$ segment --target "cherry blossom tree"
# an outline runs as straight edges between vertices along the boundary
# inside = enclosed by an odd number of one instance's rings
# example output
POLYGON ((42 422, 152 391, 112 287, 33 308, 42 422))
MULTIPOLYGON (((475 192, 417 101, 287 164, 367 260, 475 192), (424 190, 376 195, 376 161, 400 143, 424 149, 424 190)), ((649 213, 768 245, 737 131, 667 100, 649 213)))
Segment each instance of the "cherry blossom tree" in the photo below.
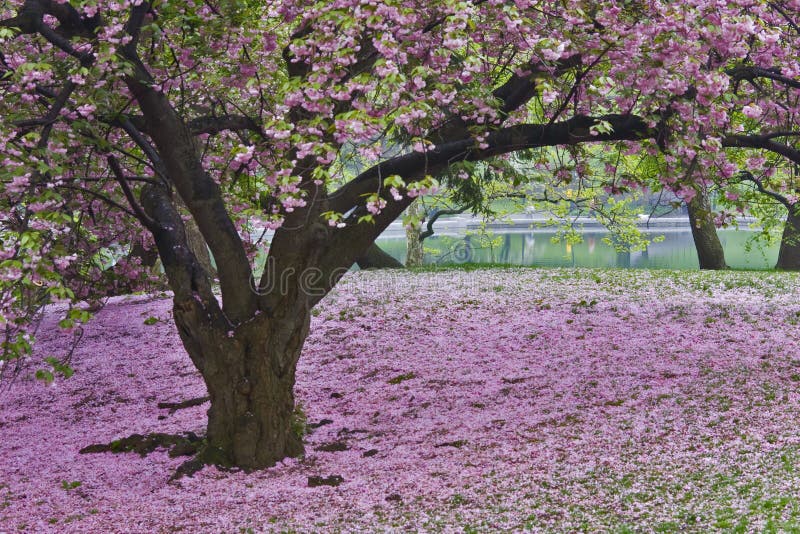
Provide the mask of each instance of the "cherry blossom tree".
MULTIPOLYGON (((727 147, 734 147, 738 154, 740 189, 730 191, 722 198, 725 203, 741 211, 747 208, 767 227, 774 227, 777 206, 783 223, 779 253, 775 268, 785 270, 800 270, 800 213, 798 209, 798 169, 800 165, 800 131, 797 126, 797 115, 800 110, 799 90, 800 82, 795 78, 784 76, 780 69, 749 66, 737 66, 727 71, 733 81, 732 92, 735 98, 749 92, 751 97, 740 100, 738 114, 738 132, 728 137, 727 147)), ((792 29, 798 31, 796 24, 792 29)))
MULTIPOLYGON (((205 380, 211 400, 206 444, 197 457, 204 462, 258 469, 302 451, 302 440, 292 429, 295 369, 309 326, 310 311, 385 228, 419 196, 443 183, 456 189, 472 163, 540 147, 622 142, 628 152, 664 153, 667 163, 681 169, 690 159, 726 178, 736 174, 722 147, 748 145, 746 132, 729 132, 731 107, 758 101, 755 90, 730 98, 731 67, 795 82, 800 75, 796 57, 798 0, 727 2, 532 1, 464 0, 330 0, 324 2, 225 0, 159 2, 154 0, 10 0, 0 7, 0 203, 2 207, 0 311, 6 336, 3 346, 7 358, 30 350, 29 318, 38 305, 53 299, 85 300, 107 289, 101 251, 156 246, 174 296, 174 319, 187 352, 205 380), (215 262, 219 288, 187 239, 187 225, 196 225, 215 262), (254 265, 266 229, 274 230, 264 267, 254 265)), ((132 257, 113 271, 142 282, 148 272, 132 257)), ((65 317, 65 327, 86 318, 75 308, 65 317)), ((685 191, 709 176, 699 171, 685 183, 685 191)), ((788 111, 772 107, 764 112, 786 119, 788 111)), ((677 175, 665 175, 665 184, 679 187, 677 175)))

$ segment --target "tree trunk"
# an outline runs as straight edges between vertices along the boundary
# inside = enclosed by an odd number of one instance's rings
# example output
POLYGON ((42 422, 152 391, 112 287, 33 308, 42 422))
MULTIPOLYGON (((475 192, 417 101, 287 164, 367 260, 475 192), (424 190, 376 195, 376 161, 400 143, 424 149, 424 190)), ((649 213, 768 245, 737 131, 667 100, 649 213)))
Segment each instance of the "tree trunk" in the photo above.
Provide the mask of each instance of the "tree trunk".
POLYGON ((782 236, 778 258, 775 268, 781 270, 788 270, 795 271, 800 270, 800 215, 793 205, 789 209, 782 236))
POLYGON ((406 227, 407 248, 406 263, 406 267, 417 267, 422 266, 424 253, 422 240, 420 239, 421 231, 421 220, 422 212, 419 199, 410 205, 407 210, 408 215, 412 217, 412 223, 406 227))
POLYGON ((692 234, 698 256, 700 269, 713 270, 727 269, 723 248, 718 236, 714 222, 708 198, 704 191, 699 191, 687 205, 692 234))
POLYGON ((381 249, 380 247, 373 243, 365 253, 361 257, 356 260, 357 265, 362 269, 375 269, 398 268, 403 268, 403 264, 381 249))
POLYGON ((191 219, 186 222, 186 233, 188 245, 194 254, 200 264, 213 279, 215 270, 212 264, 209 250, 205 240, 204 240, 196 223, 191 219))
POLYGON ((309 326, 308 305, 286 306, 280 316, 269 317, 264 313, 226 333, 210 323, 201 305, 175 302, 175 322, 187 351, 204 378, 210 397, 206 446, 199 453, 197 459, 203 463, 239 467, 248 470, 270 467, 285 457, 295 457, 303 453, 303 428, 296 414, 294 397, 295 369, 309 326))

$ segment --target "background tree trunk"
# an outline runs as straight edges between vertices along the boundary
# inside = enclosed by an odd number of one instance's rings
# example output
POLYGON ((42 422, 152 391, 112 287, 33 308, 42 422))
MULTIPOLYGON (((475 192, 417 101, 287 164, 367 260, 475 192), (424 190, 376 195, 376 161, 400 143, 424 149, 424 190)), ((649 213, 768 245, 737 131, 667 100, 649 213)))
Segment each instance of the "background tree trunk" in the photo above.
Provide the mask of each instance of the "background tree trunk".
POLYGON ((785 223, 780 246, 778 258, 775 268, 781 270, 800 270, 800 217, 795 206, 791 206, 788 210, 787 218, 785 223))
POLYGON ((692 234, 698 256, 700 269, 713 270, 727 269, 723 248, 718 236, 714 222, 708 198, 705 191, 700 190, 687 205, 692 234))
POLYGON ((195 256, 199 264, 205 269, 209 276, 213 279, 216 271, 213 267, 209 250, 207 245, 197 225, 192 218, 186 221, 186 236, 188 245, 190 249, 195 256))
MULTIPOLYGON (((215 279, 216 271, 212 265, 211 256, 206 242, 196 222, 192 217, 184 222, 187 244, 197 261, 204 269, 211 279, 215 279)), ((181 210, 188 210, 184 203, 178 197, 177 204, 181 210)))
POLYGON ((424 257, 423 243, 420 238, 421 232, 421 222, 423 211, 420 200, 416 200, 408 207, 407 211, 408 215, 413 217, 415 221, 420 222, 414 222, 406 227, 407 248, 406 263, 406 267, 418 267, 423 265, 423 255, 424 257))

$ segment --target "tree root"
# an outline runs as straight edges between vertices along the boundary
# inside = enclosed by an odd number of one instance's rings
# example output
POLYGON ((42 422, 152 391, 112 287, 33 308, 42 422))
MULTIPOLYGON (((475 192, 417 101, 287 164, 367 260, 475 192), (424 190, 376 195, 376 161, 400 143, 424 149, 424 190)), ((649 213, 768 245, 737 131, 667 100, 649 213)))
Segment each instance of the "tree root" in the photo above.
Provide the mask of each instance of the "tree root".
POLYGON ((317 476, 309 476, 307 483, 308 487, 331 486, 339 486, 344 480, 343 476, 337 475, 331 475, 327 477, 317 476))
POLYGON ((144 435, 140 434, 134 434, 128 437, 113 441, 107 444, 93 444, 83 448, 79 451, 81 454, 109 452, 114 453, 136 452, 143 457, 158 449, 167 449, 170 457, 189 456, 196 454, 203 443, 203 439, 190 431, 182 435, 156 433, 144 435))
POLYGON ((182 409, 198 406, 210 401, 210 396, 205 396, 203 397, 194 398, 179 402, 176 403, 172 402, 161 402, 157 405, 159 409, 168 409, 170 414, 172 414, 176 411, 182 409))
POLYGON ((128 437, 113 441, 107 444, 92 444, 78 451, 82 454, 111 452, 115 454, 133 452, 143 457, 152 452, 159 449, 168 451, 169 457, 174 458, 181 456, 192 456, 192 458, 181 464, 169 480, 173 481, 187 475, 190 476, 202 469, 204 466, 214 464, 223 469, 230 466, 223 457, 211 450, 204 439, 191 432, 187 432, 182 435, 155 433, 145 435, 139 434, 134 434, 128 437))

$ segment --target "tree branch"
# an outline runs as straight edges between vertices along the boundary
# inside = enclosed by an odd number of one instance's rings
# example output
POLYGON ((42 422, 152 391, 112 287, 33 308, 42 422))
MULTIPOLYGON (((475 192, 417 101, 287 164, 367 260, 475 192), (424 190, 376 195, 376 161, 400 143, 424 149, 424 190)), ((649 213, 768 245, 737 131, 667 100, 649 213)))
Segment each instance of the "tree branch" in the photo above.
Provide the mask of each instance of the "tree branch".
POLYGON ((141 200, 143 208, 149 219, 154 220, 153 235, 163 265, 175 295, 176 299, 193 299, 196 294, 200 296, 208 303, 216 302, 207 273, 203 270, 187 243, 185 228, 182 218, 163 187, 147 185, 142 189, 141 200))
MULTIPOLYGON (((539 63, 529 62, 520 68, 526 72, 521 75, 514 73, 508 80, 493 91, 493 96, 502 102, 499 108, 500 116, 500 124, 502 124, 512 112, 522 107, 537 94, 537 85, 536 80, 546 76, 557 78, 572 69, 582 64, 582 57, 579 53, 558 61, 555 66, 551 68, 539 63)), ((468 137, 470 124, 462 119, 456 113, 429 137, 440 142, 468 137)))
POLYGON ((643 118, 633 115, 610 114, 597 117, 578 115, 568 120, 546 125, 538 124, 525 124, 508 127, 489 134, 486 140, 486 148, 480 150, 475 139, 464 139, 442 144, 426 152, 413 152, 390 159, 372 167, 329 196, 331 210, 341 213, 346 213, 360 203, 362 194, 376 192, 381 188, 383 179, 396 174, 407 180, 436 174, 448 165, 461 161, 478 161, 520 150, 547 146, 572 145, 588 142, 635 140, 658 137, 658 129, 648 127, 643 118), (602 122, 608 123, 612 129, 606 133, 593 132, 592 127, 598 126, 602 122))
POLYGON ((149 75, 137 57, 126 54, 134 68, 135 75, 127 76, 125 81, 137 101, 150 130, 150 136, 164 164, 167 175, 174 185, 198 226, 217 263, 223 302, 223 311, 232 323, 237 324, 252 316, 256 309, 257 301, 250 284, 252 272, 241 238, 227 211, 219 186, 206 171, 199 157, 192 133, 170 103, 166 96, 151 85, 149 75))
POLYGON ((780 69, 774 68, 766 68, 749 65, 740 65, 724 71, 736 81, 746 80, 752 83, 756 78, 766 78, 796 89, 800 89, 800 81, 787 77, 781 74, 780 69))
POLYGON ((743 171, 738 174, 741 181, 748 181, 753 183, 759 192, 776 200, 789 209, 792 210, 792 203, 784 196, 776 192, 766 189, 761 182, 749 171, 743 171))
POLYGON ((434 210, 426 224, 426 230, 420 233, 419 240, 421 242, 435 234, 433 226, 440 217, 444 215, 457 215, 462 213, 467 210, 467 206, 456 209, 442 209, 434 210))
POLYGON ((137 201, 125 177, 122 169, 118 161, 113 155, 108 155, 107 160, 116 180, 120 185, 126 198, 128 201, 136 217, 145 227, 153 232, 157 231, 157 223, 147 215, 137 201))
POLYGON ((745 148, 762 149, 770 151, 783 156, 796 164, 800 164, 800 150, 794 148, 790 146, 774 141, 770 134, 764 135, 730 135, 723 137, 721 142, 723 147, 730 148, 745 148))

